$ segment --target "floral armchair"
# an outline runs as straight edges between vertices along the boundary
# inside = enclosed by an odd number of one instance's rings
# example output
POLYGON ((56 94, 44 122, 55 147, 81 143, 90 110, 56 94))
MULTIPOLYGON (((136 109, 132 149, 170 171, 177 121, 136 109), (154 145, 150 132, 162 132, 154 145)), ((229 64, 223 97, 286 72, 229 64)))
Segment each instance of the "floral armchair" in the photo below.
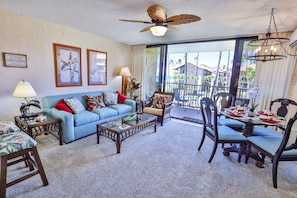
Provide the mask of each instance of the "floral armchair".
POLYGON ((148 103, 144 105, 143 106, 143 112, 146 113, 154 115, 158 116, 157 117, 157 121, 161 123, 161 126, 163 126, 163 123, 165 119, 171 118, 170 113, 172 106, 172 105, 174 98, 174 93, 166 92, 155 92, 148 103))

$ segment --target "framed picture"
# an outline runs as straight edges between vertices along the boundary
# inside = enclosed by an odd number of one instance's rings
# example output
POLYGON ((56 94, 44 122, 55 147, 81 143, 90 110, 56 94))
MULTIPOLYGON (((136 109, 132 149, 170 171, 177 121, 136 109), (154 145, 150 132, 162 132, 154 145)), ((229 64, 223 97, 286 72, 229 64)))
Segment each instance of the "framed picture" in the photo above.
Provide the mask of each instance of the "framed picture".
POLYGON ((27 68, 27 59, 26 55, 22 54, 6 53, 2 53, 3 55, 3 65, 6 67, 12 67, 27 68))
POLYGON ((54 43, 54 49, 55 69, 56 83, 56 87, 77 86, 82 86, 81 65, 81 48, 70 46, 59 44, 54 43))
POLYGON ((87 49, 88 69, 88 85, 106 85, 107 83, 107 54, 108 53, 99 51, 88 49, 87 49))

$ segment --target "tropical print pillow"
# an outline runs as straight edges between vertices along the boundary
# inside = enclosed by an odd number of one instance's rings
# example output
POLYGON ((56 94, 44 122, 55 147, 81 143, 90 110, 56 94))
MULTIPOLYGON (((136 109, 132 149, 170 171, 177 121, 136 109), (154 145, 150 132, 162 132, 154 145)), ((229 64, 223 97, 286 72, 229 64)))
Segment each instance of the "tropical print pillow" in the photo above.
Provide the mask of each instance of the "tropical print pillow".
POLYGON ((91 111, 98 108, 104 108, 105 106, 104 102, 103 101, 103 96, 91 96, 85 95, 85 98, 87 102, 89 112, 90 111, 91 111))
POLYGON ((170 102, 172 97, 169 95, 155 94, 153 100, 151 107, 154 108, 162 109, 165 103, 170 102))

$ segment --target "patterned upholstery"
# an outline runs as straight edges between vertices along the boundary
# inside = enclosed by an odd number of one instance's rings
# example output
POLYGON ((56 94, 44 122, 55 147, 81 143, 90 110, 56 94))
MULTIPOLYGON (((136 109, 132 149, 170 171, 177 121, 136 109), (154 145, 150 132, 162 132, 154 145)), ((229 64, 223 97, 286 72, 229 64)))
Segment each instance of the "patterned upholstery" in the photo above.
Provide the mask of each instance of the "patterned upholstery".
POLYGON ((8 155, 8 154, 23 150, 25 149, 34 147, 37 143, 35 140, 25 133, 20 131, 16 132, 13 132, 0 135, 0 156, 8 155))
POLYGON ((9 133, 17 131, 21 131, 20 130, 14 123, 15 122, 9 121, 1 121, 0 124, 0 135, 3 134, 9 133))

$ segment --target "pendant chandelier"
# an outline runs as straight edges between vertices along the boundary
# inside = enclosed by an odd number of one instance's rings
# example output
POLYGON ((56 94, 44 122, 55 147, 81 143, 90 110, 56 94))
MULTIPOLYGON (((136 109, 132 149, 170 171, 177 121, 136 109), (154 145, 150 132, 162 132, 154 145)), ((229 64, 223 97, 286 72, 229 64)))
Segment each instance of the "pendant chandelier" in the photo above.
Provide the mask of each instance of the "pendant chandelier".
POLYGON ((270 19, 269 26, 266 33, 264 38, 260 38, 249 42, 248 45, 256 48, 256 49, 251 56, 248 56, 248 60, 262 61, 262 62, 278 60, 282 59, 287 57, 283 45, 289 42, 289 38, 283 38, 279 37, 276 24, 275 22, 274 13, 274 8, 272 8, 270 19), (276 33, 276 38, 273 38, 271 32, 271 24, 273 23, 276 33))

